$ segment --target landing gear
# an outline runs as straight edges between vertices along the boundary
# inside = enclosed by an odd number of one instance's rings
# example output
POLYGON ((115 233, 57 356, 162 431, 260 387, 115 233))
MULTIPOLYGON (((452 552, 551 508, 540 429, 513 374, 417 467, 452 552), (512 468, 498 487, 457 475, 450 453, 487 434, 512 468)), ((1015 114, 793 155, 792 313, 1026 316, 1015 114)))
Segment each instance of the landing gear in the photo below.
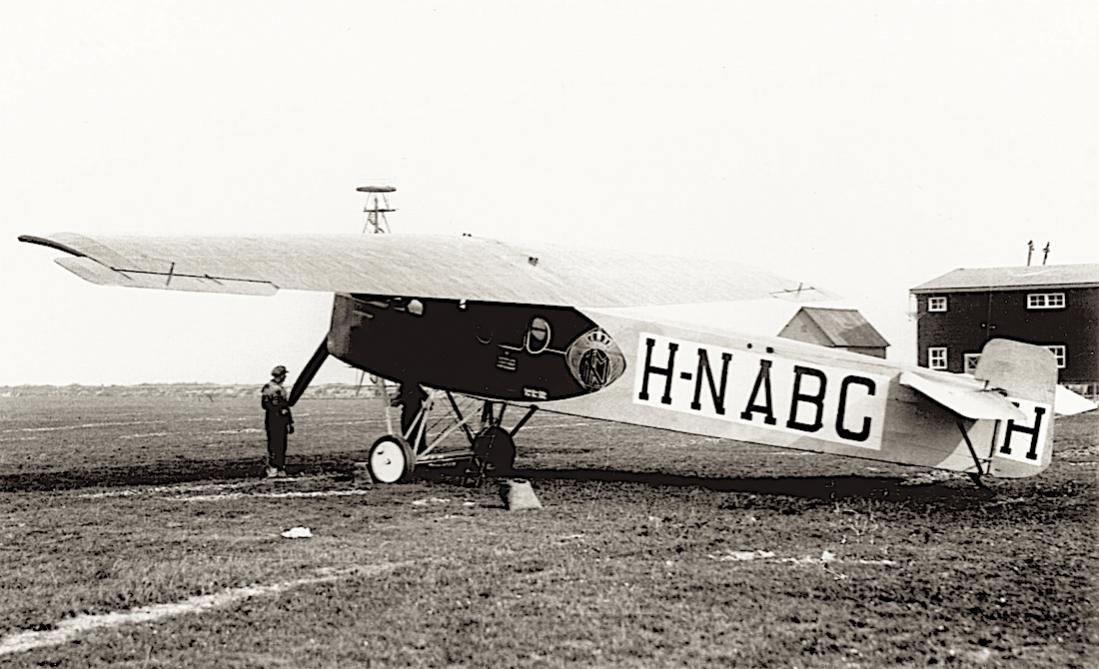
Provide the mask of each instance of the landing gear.
POLYGON ((526 414, 509 431, 502 427, 503 417, 508 405, 499 402, 500 409, 497 413, 493 402, 486 401, 482 409, 481 421, 482 427, 475 435, 466 435, 469 439, 472 455, 463 475, 463 483, 475 487, 480 486, 488 476, 505 476, 510 474, 514 467, 516 452, 514 437, 536 411, 536 407, 530 406, 526 414))
POLYGON ((411 476, 415 466, 415 455, 409 444, 402 438, 390 435, 385 435, 376 440, 370 448, 368 453, 367 468, 373 480, 380 483, 395 483, 406 480, 411 476))
POLYGON ((506 475, 513 470, 516 454, 514 437, 537 409, 529 406, 525 415, 509 430, 501 426, 507 407, 505 403, 458 397, 448 391, 423 392, 418 386, 404 386, 398 391, 396 400, 389 399, 393 388, 377 377, 374 382, 378 397, 384 407, 387 434, 375 440, 368 453, 367 469, 374 481, 380 483, 395 483, 408 480, 416 466, 435 466, 463 464, 463 482, 479 486, 487 476, 506 475), (465 448, 444 447, 444 442, 460 429, 464 435, 465 448), (442 397, 446 398, 448 410, 429 424, 435 406, 442 397), (480 426, 476 431, 471 427, 479 413, 475 407, 480 404, 480 426), (399 420, 394 420, 395 405, 399 405, 402 411, 399 420))
POLYGON ((514 441, 510 433, 498 425, 489 425, 481 430, 475 437, 472 443, 472 451, 475 459, 482 460, 487 470, 499 475, 509 474, 513 470, 516 453, 514 441))

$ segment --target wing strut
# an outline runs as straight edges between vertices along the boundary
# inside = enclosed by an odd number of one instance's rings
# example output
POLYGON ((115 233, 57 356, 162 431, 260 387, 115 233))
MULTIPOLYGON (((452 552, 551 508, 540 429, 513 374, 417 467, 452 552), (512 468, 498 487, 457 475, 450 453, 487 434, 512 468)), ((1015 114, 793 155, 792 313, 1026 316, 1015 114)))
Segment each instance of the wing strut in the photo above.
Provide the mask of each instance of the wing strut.
POLYGON ((531 405, 523 416, 513 427, 509 433, 513 438, 519 431, 534 414, 538 409, 537 405, 531 405))
POLYGON ((291 390, 288 402, 290 406, 294 406, 306 389, 317 373, 329 354, 327 347, 327 335, 298 376, 291 390))

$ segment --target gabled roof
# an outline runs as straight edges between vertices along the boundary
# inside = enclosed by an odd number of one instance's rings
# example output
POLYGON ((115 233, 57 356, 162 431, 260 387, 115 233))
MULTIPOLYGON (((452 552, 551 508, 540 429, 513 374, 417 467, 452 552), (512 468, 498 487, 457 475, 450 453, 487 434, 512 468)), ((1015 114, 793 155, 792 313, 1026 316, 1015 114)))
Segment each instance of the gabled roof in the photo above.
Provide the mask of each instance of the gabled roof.
POLYGON ((1074 264, 1070 265, 1026 266, 987 268, 960 268, 954 270, 911 289, 914 294, 938 292, 987 290, 992 291, 1037 288, 1099 287, 1099 264, 1074 264))
POLYGON ((858 310, 814 307, 802 307, 801 312, 822 330, 835 347, 881 348, 889 346, 889 342, 868 322, 858 310))

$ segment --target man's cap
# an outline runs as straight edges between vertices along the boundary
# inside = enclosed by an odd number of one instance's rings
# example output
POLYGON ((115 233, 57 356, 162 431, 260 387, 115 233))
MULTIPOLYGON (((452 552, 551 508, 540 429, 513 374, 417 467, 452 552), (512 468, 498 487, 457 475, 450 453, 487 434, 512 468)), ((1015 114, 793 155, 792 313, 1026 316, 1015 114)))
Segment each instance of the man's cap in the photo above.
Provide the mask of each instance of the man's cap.
POLYGON ((282 365, 278 365, 272 369, 271 374, 272 376, 276 376, 285 375, 287 372, 287 368, 282 365))

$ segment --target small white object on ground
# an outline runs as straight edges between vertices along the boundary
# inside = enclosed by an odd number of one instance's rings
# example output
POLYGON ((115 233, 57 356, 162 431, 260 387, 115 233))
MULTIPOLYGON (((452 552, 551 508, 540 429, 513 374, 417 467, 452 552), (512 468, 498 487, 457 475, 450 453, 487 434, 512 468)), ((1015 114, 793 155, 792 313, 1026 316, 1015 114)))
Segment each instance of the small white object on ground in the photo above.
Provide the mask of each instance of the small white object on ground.
POLYGON ((778 562, 782 563, 806 565, 811 564, 823 564, 835 563, 868 565, 897 566, 898 561, 883 559, 879 560, 861 559, 850 559, 840 558, 830 550, 823 550, 819 557, 807 556, 798 558, 794 557, 786 557, 776 558, 776 554, 771 551, 755 550, 753 551, 728 551, 724 554, 708 554, 709 558, 716 561, 745 561, 774 559, 778 562))
POLYGON ((769 551, 756 550, 752 551, 730 551, 723 555, 711 555, 710 558, 720 561, 746 561, 758 559, 765 559, 774 557, 776 553, 769 551))
POLYGON ((302 538, 311 538, 313 535, 310 528, 298 526, 288 529, 280 534, 285 538, 295 539, 302 538))
POLYGON ((511 511, 538 509, 543 509, 542 505, 534 492, 530 482, 524 479, 511 479, 501 483, 499 491, 502 500, 506 508, 511 511))

